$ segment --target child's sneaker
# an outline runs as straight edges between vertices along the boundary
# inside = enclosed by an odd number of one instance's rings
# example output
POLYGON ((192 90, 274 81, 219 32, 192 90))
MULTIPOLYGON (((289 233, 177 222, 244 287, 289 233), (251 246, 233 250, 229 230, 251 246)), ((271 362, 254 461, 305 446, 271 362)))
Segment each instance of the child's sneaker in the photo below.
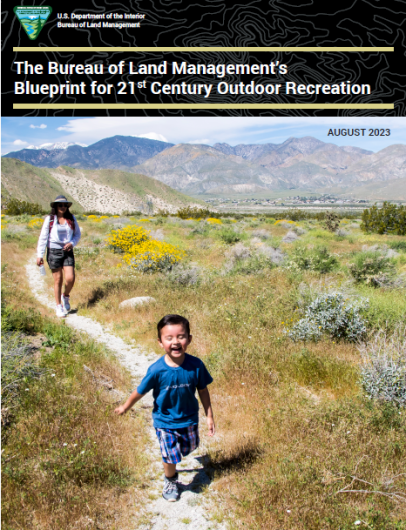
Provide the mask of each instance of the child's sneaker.
POLYGON ((178 500, 180 496, 178 487, 177 482, 178 476, 177 472, 173 477, 169 478, 165 476, 164 481, 163 493, 162 495, 164 499, 170 502, 174 502, 178 500))
POLYGON ((70 311, 71 307, 69 302, 70 298, 69 295, 65 296, 66 295, 62 294, 61 299, 61 303, 63 308, 66 313, 70 311))
POLYGON ((62 318, 66 317, 66 314, 64 310, 62 305, 57 305, 56 310, 56 316, 62 318))

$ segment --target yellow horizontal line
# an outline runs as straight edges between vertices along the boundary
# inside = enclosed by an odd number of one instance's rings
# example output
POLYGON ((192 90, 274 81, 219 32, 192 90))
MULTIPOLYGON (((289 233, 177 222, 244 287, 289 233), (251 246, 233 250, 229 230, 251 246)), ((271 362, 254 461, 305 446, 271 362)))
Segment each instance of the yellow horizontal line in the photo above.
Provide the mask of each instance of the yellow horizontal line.
POLYGON ((165 52, 374 52, 393 52, 395 47, 13 47, 13 52, 150 52, 154 53, 165 52))
POLYGON ((58 110, 69 109, 82 109, 86 110, 101 109, 121 109, 125 110, 138 109, 180 109, 184 110, 207 109, 256 109, 260 110, 269 109, 363 109, 383 109, 390 110, 394 109, 394 104, 319 104, 315 103, 309 104, 262 104, 258 103, 236 104, 219 104, 213 103, 203 104, 199 103, 193 104, 174 103, 164 104, 146 104, 142 103, 138 104, 59 104, 44 104, 16 103, 12 105, 14 110, 43 109, 54 109, 58 110))

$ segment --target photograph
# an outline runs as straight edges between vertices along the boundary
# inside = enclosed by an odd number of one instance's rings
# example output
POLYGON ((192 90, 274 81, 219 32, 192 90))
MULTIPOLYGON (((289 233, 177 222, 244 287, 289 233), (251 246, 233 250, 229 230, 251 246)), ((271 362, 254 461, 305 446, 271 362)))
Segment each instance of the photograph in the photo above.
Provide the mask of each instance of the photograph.
POLYGON ((406 339, 406 119, 401 117, 210 116, 2 116, 2 338, 3 528, 159 530, 170 528, 196 530, 278 529, 307 530, 346 529, 403 530, 406 517, 406 339))

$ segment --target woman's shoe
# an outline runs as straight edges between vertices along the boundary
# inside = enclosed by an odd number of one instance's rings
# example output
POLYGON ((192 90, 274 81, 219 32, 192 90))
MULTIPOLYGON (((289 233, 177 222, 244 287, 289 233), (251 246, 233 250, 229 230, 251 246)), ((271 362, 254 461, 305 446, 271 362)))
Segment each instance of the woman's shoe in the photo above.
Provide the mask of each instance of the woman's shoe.
POLYGON ((69 302, 70 298, 69 295, 65 296, 66 295, 62 294, 61 299, 61 304, 66 313, 67 313, 70 311, 71 307, 69 302))
POLYGON ((57 305, 56 310, 56 316, 62 318, 66 317, 66 314, 64 310, 62 305, 57 305))

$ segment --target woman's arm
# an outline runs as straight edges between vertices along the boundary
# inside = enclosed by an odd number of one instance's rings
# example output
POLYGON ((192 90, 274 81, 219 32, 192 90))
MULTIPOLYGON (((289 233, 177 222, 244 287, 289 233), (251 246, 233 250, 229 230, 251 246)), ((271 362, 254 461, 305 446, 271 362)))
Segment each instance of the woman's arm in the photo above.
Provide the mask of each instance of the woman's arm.
POLYGON ((39 238, 37 248, 37 264, 40 265, 39 261, 43 262, 43 258, 45 250, 47 245, 49 234, 50 216, 47 216, 43 224, 39 238))
POLYGON ((74 220, 75 230, 74 229, 74 234, 71 241, 72 245, 72 248, 76 246, 79 241, 81 237, 81 232, 80 228, 78 224, 75 216, 73 216, 74 220))

